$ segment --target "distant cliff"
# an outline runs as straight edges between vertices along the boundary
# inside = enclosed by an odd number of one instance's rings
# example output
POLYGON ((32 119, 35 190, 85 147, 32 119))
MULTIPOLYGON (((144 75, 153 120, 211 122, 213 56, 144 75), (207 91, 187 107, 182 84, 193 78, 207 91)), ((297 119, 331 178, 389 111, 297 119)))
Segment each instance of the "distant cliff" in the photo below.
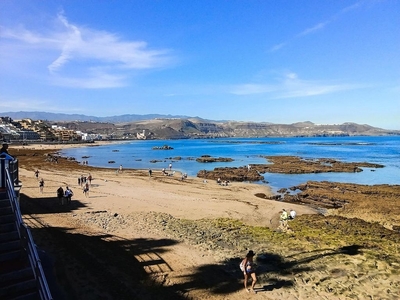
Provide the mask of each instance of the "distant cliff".
POLYGON ((346 123, 338 125, 318 125, 311 122, 306 122, 290 124, 281 124, 246 122, 237 122, 233 121, 225 122, 215 122, 198 119, 153 119, 140 121, 113 124, 107 123, 70 122, 56 123, 68 128, 102 134, 113 132, 113 138, 135 138, 137 132, 146 132, 149 139, 179 139, 202 138, 241 137, 292 137, 296 136, 301 137, 334 136, 350 136, 365 135, 369 136, 390 135, 400 135, 400 131, 387 130, 366 125, 362 125, 353 123, 346 123))

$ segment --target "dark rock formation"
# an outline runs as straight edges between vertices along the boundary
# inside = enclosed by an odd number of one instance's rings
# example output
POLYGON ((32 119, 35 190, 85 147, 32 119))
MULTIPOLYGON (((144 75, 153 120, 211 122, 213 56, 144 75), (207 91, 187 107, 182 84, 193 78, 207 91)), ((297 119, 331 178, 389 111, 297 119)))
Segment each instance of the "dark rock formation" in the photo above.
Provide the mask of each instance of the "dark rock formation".
POLYGON ((197 162, 203 163, 220 162, 231 162, 234 160, 231 158, 225 158, 221 157, 215 158, 217 157, 212 157, 209 155, 204 155, 199 158, 196 159, 197 162))
POLYGON ((271 164, 265 164, 251 165, 261 173, 278 173, 293 174, 314 173, 337 172, 362 172, 362 167, 373 168, 381 168, 385 167, 382 165, 364 162, 341 162, 334 159, 323 158, 319 159, 306 159, 294 156, 263 156, 268 159, 271 164))
POLYGON ((197 173, 197 177, 207 179, 212 179, 217 180, 219 177, 222 181, 226 180, 233 181, 259 181, 263 179, 263 176, 258 173, 257 171, 252 169, 250 170, 246 167, 240 167, 238 168, 216 168, 212 171, 201 170, 197 173))
POLYGON ((162 145, 164 146, 156 146, 152 147, 152 150, 173 150, 173 147, 166 145, 162 145))

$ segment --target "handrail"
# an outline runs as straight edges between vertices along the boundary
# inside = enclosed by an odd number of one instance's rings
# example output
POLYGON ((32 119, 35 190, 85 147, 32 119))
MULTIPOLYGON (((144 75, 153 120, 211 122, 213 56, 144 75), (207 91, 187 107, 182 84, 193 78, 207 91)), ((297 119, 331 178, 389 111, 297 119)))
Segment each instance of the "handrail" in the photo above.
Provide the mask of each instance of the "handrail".
POLYGON ((30 264, 34 274, 35 279, 37 283, 39 295, 42 300, 52 300, 53 298, 50 291, 42 266, 41 261, 38 255, 34 241, 29 228, 24 224, 20 210, 18 200, 14 188, 14 183, 9 172, 8 166, 6 167, 4 172, 6 176, 6 185, 8 196, 10 200, 13 212, 15 216, 16 225, 20 238, 23 243, 24 250, 25 250, 28 256, 30 264))

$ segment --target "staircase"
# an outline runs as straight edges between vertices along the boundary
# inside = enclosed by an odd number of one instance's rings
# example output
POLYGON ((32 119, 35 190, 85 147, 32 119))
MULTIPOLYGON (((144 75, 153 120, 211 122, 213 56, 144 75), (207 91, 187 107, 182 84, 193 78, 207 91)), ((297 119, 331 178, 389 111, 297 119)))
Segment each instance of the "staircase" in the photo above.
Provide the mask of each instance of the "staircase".
POLYGON ((15 217, 12 208, 10 200, 5 192, 0 192, 0 299, 21 299, 27 300, 40 299, 37 286, 36 280, 27 255, 17 229, 15 217))
POLYGON ((0 155, 0 300, 53 300, 50 291, 32 236, 28 227, 23 222, 20 210, 18 196, 20 187, 18 177, 18 160, 11 158, 0 155))

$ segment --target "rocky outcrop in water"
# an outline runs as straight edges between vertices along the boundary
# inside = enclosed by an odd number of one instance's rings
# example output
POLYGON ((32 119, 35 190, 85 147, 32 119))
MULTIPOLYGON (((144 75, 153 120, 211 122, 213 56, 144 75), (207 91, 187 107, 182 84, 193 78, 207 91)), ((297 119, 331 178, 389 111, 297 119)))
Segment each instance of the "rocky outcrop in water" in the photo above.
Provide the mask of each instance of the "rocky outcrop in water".
POLYGON ((344 172, 363 172, 363 167, 368 168, 380 168, 385 167, 382 165, 364 162, 343 162, 332 159, 305 159, 294 156, 265 156, 271 164, 252 164, 248 167, 231 168, 227 167, 223 168, 216 168, 212 171, 200 170, 196 176, 202 178, 217 179, 235 181, 260 181, 264 179, 261 174, 268 173, 300 174, 311 173, 344 172))
POLYGON ((231 162, 234 160, 231 158, 216 157, 212 157, 209 155, 204 155, 196 159, 197 162, 202 163, 222 162, 231 162))
POLYGON ((162 146, 156 146, 152 147, 152 150, 173 150, 174 148, 168 145, 164 145, 162 146))
POLYGON ((264 179, 262 175, 261 175, 254 169, 249 170, 247 167, 229 168, 216 168, 212 171, 201 170, 197 173, 197 177, 207 179, 211 179, 216 180, 219 178, 223 181, 236 181, 240 182, 245 181, 260 181, 264 179))

